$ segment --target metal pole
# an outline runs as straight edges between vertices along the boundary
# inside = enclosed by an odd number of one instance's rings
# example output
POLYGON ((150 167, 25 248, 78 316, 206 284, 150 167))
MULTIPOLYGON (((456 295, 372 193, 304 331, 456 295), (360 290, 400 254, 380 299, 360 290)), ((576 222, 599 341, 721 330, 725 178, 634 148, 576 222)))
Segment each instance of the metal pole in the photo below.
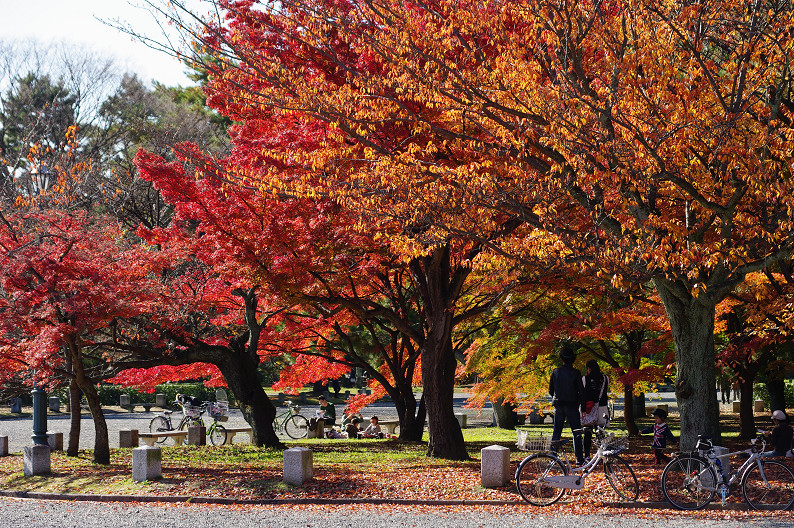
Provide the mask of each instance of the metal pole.
POLYGON ((49 445, 47 433, 47 417, 46 392, 37 385, 32 391, 33 409, 33 431, 32 440, 34 445, 49 445))

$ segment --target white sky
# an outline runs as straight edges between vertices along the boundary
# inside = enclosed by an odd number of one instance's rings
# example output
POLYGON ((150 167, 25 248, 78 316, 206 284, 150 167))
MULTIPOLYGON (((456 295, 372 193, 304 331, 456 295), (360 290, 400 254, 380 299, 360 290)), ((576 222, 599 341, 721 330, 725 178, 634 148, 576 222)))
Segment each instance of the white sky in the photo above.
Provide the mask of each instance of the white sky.
POLYGON ((150 13, 132 5, 125 0, 0 0, 0 40, 23 40, 34 39, 44 43, 59 41, 74 43, 85 46, 105 56, 113 56, 123 70, 136 73, 144 81, 154 80, 169 86, 179 84, 183 86, 193 84, 184 74, 185 68, 175 59, 161 52, 154 51, 127 35, 98 21, 95 17, 107 20, 117 19, 128 22, 139 32, 156 39, 162 32, 150 13))

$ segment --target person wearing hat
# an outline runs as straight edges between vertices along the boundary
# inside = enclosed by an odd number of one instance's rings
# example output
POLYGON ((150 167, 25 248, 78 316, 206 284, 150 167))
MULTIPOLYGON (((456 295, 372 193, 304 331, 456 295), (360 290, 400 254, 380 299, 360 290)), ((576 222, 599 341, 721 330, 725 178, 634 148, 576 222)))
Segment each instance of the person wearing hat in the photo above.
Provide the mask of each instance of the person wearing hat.
POLYGON ((578 465, 584 464, 581 430, 581 413, 585 407, 585 395, 581 372, 572 366, 577 356, 570 344, 565 344, 559 354, 564 365, 553 370, 549 386, 549 393, 552 397, 552 404, 555 408, 552 438, 552 443, 560 440, 566 417, 571 428, 574 439, 574 450, 578 465))
POLYGON ((794 436, 794 431, 788 421, 787 414, 782 410, 775 410, 770 417, 775 425, 771 431, 764 432, 765 435, 771 437, 771 442, 774 447, 774 451, 765 452, 763 456, 787 456, 787 452, 792 449, 792 440, 794 436))
POLYGON ((672 443, 678 443, 666 423, 666 419, 668 414, 664 409, 656 408, 652 413, 656 422, 651 426, 640 431, 640 434, 653 434, 653 438, 651 446, 654 450, 655 464, 666 464, 669 459, 664 453, 668 440, 672 443))

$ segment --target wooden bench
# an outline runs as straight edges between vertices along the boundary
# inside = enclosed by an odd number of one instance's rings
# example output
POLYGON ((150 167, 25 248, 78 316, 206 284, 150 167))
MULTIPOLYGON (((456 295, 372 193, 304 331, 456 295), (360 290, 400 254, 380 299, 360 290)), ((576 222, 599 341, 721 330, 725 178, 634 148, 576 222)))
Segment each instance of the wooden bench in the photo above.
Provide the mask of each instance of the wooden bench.
POLYGON ((151 433, 140 432, 138 436, 141 442, 146 445, 153 446, 160 439, 174 438, 175 445, 180 445, 184 443, 187 437, 188 433, 185 429, 185 431, 170 431, 151 433))
POLYGON ((234 436, 238 433, 248 434, 250 439, 252 436, 252 429, 253 428, 249 427, 229 428, 224 426, 227 434, 226 440, 225 444, 232 444, 233 442, 234 436))
POLYGON ((399 420, 378 420, 378 424, 382 429, 385 434, 391 435, 395 434, 395 430, 399 425, 399 420))

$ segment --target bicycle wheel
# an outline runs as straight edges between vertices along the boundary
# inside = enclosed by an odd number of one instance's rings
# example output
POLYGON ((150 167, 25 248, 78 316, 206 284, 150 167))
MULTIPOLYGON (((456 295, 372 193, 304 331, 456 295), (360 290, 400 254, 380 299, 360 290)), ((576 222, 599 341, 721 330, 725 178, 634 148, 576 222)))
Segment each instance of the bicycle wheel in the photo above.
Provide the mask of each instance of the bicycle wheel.
POLYGON ((294 439, 300 439, 307 436, 309 427, 309 423, 307 419, 300 415, 293 415, 284 422, 284 427, 288 436, 294 439))
POLYGON ((224 426, 223 426, 215 422, 214 426, 211 426, 211 433, 210 435, 211 443, 216 446, 225 444, 227 439, 227 432, 224 426))
MULTIPOLYGON (((166 432, 171 430, 168 422, 165 418, 161 416, 157 416, 150 421, 149 428, 150 433, 166 432)), ((156 439, 156 443, 162 443, 166 441, 166 437, 156 439)))
POLYGON ((634 472, 627 462, 619 456, 615 455, 607 458, 604 462, 604 470, 607 480, 619 497, 626 501, 632 502, 637 499, 639 492, 639 484, 634 472))
POLYGON ((783 463, 773 460, 761 460, 763 475, 757 464, 753 465, 743 476, 741 483, 742 489, 746 501, 753 509, 779 509, 784 510, 790 508, 794 502, 794 472, 783 463))
POLYGON ((699 456, 686 454, 673 458, 664 469, 661 479, 662 490, 666 499, 676 508, 684 510, 695 510, 703 508, 713 499, 716 491, 717 478, 714 470, 709 464, 707 460, 699 456))
POLYGON ((546 453, 537 453, 526 458, 519 464, 515 477, 517 490, 525 501, 536 506, 546 506, 557 502, 565 492, 565 488, 554 487, 543 480, 549 477, 567 476, 567 468, 555 457, 546 453))

